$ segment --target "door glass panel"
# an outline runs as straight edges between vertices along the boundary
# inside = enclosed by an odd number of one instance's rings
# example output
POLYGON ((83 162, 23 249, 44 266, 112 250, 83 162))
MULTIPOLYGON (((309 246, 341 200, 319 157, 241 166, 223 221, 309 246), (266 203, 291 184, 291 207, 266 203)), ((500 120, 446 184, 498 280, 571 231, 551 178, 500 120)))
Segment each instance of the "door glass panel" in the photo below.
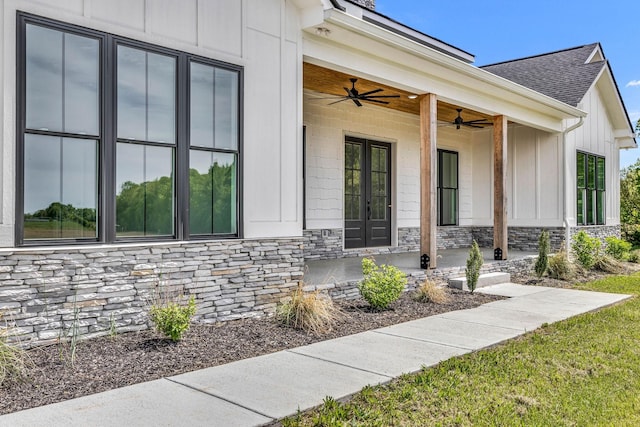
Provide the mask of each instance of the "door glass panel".
POLYGON ((116 196, 116 237, 159 236, 173 236, 174 210, 174 194, 173 149, 169 147, 159 147, 136 144, 118 143, 117 147, 116 196))
POLYGON ((234 154, 210 152, 206 151, 191 150, 190 161, 190 224, 191 234, 231 234, 236 232, 236 202, 237 198, 236 183, 236 162, 234 154))
POLYGON ((438 150, 438 157, 438 225, 456 225, 458 214, 457 210, 458 170, 458 153, 441 150, 438 150))
POLYGON ((346 143, 345 148, 345 211, 344 215, 346 220, 361 220, 361 213, 361 157, 363 146, 360 144, 354 144, 346 143))
POLYGON ((441 192, 440 203, 441 201, 441 225, 455 225, 457 221, 457 190, 453 189, 442 189, 441 192))
POLYGON ((24 236, 25 240, 36 239, 66 239, 97 238, 97 227, 96 216, 98 199, 97 194, 97 141, 26 134, 25 138, 24 181, 24 236))

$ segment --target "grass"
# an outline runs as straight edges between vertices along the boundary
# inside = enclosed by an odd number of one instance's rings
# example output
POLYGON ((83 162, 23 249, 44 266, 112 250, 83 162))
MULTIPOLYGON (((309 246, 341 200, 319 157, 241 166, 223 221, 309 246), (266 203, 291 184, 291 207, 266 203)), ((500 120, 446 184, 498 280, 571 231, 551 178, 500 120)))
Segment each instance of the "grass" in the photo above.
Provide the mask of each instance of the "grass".
MULTIPOLYGON (((605 425, 628 426, 640 425, 640 306, 640 298, 636 297, 625 303, 550 325, 500 346, 448 360, 432 368, 425 368, 419 374, 406 375, 387 385, 365 388, 345 404, 328 398, 320 409, 283 421, 284 426, 321 426, 364 425, 368 426, 413 425, 525 425, 558 426, 605 425)), ((617 276, 577 286, 581 289, 640 295, 640 274, 631 276, 617 276)))
POLYGON ((276 311, 276 318, 281 322, 286 325, 296 329, 300 329, 318 335, 323 334, 331 330, 335 323, 342 315, 339 309, 334 305, 332 300, 328 296, 320 295, 319 291, 305 293, 301 282, 291 294, 290 298, 279 305, 276 311))

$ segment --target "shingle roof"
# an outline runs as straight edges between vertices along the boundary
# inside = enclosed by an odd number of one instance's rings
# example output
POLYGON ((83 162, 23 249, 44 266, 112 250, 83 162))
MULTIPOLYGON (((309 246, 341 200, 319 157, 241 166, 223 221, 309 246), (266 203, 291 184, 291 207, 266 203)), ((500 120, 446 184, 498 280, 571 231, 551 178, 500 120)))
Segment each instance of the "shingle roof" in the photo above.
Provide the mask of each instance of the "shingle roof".
POLYGON ((590 56, 600 45, 596 43, 564 50, 480 67, 485 70, 575 107, 582 99, 601 71, 606 65, 606 60, 586 63, 590 56))

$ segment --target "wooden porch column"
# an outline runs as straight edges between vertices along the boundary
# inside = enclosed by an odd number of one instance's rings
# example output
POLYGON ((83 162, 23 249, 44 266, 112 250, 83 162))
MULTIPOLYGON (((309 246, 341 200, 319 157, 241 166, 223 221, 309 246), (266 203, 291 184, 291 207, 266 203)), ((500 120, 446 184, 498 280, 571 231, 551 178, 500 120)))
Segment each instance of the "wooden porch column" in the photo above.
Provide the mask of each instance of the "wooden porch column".
POLYGON ((507 260, 508 244, 507 209, 506 190, 507 154, 507 118, 504 116, 495 116, 493 119, 493 135, 494 157, 494 245, 493 243, 494 250, 498 248, 502 250, 502 260, 507 260))
POLYGON ((437 262, 437 207, 436 188, 437 184, 436 177, 437 143, 437 100, 435 94, 424 94, 420 100, 420 132, 421 136, 420 153, 420 250, 420 256, 429 255, 429 268, 436 268, 437 262))

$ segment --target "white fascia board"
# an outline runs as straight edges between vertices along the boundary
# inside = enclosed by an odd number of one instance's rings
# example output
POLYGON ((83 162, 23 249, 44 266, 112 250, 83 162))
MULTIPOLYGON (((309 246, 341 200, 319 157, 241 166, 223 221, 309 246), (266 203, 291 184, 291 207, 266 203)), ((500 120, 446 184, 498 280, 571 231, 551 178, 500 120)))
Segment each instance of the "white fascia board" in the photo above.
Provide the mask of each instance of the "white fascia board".
POLYGON ((293 4, 299 9, 300 24, 303 29, 313 27, 320 25, 324 22, 324 5, 322 0, 293 0, 293 4))
MULTIPOLYGON (((350 38, 356 33, 376 42, 381 43, 408 54, 420 60, 423 67, 425 62, 429 62, 439 66, 448 71, 471 78, 476 84, 480 83, 488 85, 495 90, 506 91, 535 102, 535 105, 528 105, 528 109, 539 109, 557 117, 562 118, 586 117, 587 113, 569 105, 481 69, 428 47, 402 36, 370 23, 350 16, 334 9, 325 10, 325 22, 333 24, 344 29, 352 35, 345 38, 342 44, 349 45, 350 38)), ((445 73, 442 78, 448 78, 445 73)), ((331 37, 337 42, 337 38, 331 37)))
POLYGON ((622 129, 629 134, 634 135, 634 129, 627 115, 626 109, 620 95, 609 66, 606 63, 601 72, 595 80, 593 85, 598 87, 604 99, 608 114, 613 124, 616 129, 622 129))

